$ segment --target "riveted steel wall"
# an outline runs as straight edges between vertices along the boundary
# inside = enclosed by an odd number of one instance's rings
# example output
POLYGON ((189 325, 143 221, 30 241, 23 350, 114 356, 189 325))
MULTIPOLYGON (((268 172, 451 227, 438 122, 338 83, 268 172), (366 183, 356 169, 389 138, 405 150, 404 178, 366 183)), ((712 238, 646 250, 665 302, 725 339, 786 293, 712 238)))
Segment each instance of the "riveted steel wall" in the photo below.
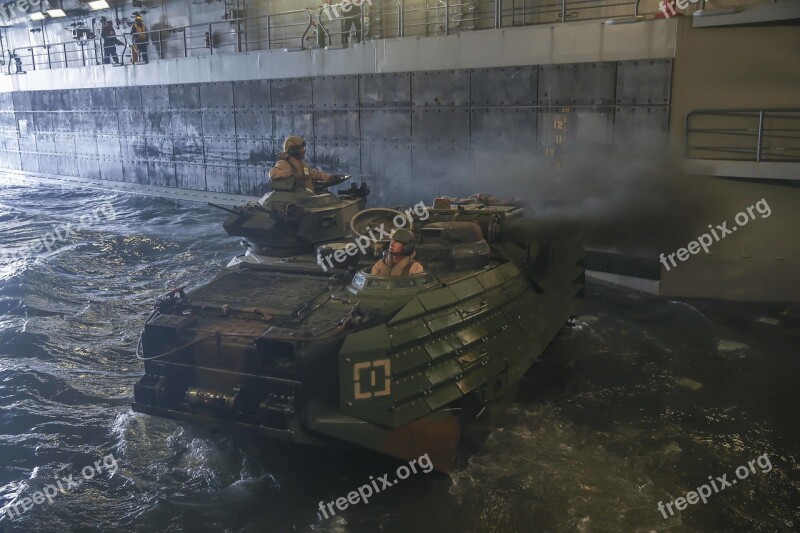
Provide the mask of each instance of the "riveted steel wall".
POLYGON ((412 159, 412 151, 410 143, 386 143, 365 139, 361 147, 362 176, 369 182, 373 201, 378 205, 391 205, 401 202, 403 197, 407 197, 411 186, 415 181, 415 177, 411 171, 412 159))
POLYGON ((292 135, 298 135, 309 139, 313 139, 313 115, 311 109, 295 109, 291 110, 280 108, 275 111, 274 131, 273 133, 275 141, 281 141, 286 137, 292 135))
POLYGON ((666 105, 670 103, 671 82, 672 74, 672 61, 667 59, 627 61, 618 63, 616 82, 616 105, 666 105))
POLYGON ((199 84, 183 84, 169 86, 169 102, 171 113, 171 136, 173 147, 173 161, 174 167, 163 169, 162 176, 173 181, 178 188, 199 189, 206 190, 204 145, 202 121, 201 100, 201 90, 199 84))
POLYGON ((471 109, 471 141, 474 146, 481 146, 485 148, 495 147, 498 151, 502 147, 508 147, 512 146, 522 150, 529 149, 536 145, 537 120, 537 110, 533 107, 515 107, 479 108, 471 109))
MULTIPOLYGON (((172 137, 172 116, 169 86, 142 86, 141 90, 142 108, 141 107, 142 125, 141 133, 144 137, 144 157, 147 183, 162 186, 176 186, 174 156, 172 137)), ((137 174, 137 176, 144 176, 144 169, 137 174)))
POLYGON ((274 112, 268 107, 264 108, 255 108, 235 109, 236 134, 239 139, 273 139, 273 132, 274 112))
POLYGON ((6 168, 16 170, 21 169, 20 149, 18 139, 18 126, 16 117, 14 111, 14 103, 12 93, 2 93, 0 96, 0 168, 6 168))
POLYGON ((236 162, 238 166, 238 192, 251 196, 262 195, 267 189, 266 172, 276 159, 273 137, 274 133, 275 115, 272 104, 272 88, 269 79, 233 82, 234 108, 234 118, 236 130, 236 162))
POLYGON ((315 143, 315 160, 316 164, 321 170, 332 173, 342 172, 342 169, 356 169, 360 167, 360 147, 358 142, 336 142, 319 141, 315 143))
POLYGON ((76 112, 81 111, 90 111, 93 109, 92 102, 92 90, 88 89, 75 89, 70 91, 71 109, 76 112))
POLYGON ((362 144, 360 153, 361 161, 361 173, 364 179, 370 183, 373 201, 377 204, 394 204, 410 197, 414 181, 412 170, 412 73, 388 73, 386 74, 366 74, 359 76, 359 99, 360 105, 359 122, 362 144))
POLYGON ((445 108, 419 108, 412 110, 412 143, 416 145, 425 145, 440 144, 449 145, 456 144, 465 145, 469 143, 470 133, 469 107, 447 107, 445 108))
MULTIPOLYGON (((0 167, 128 182, 252 195, 262 194, 268 187, 267 171, 280 153, 285 137, 296 134, 306 138, 309 163, 331 173, 353 174, 369 182, 375 203, 391 204, 429 199, 434 194, 461 195, 491 188, 495 177, 509 171, 503 155, 529 155, 557 170, 588 148, 627 150, 658 148, 667 138, 672 60, 631 61, 332 76, 191 84, 0 93, 0 167)), ((526 179, 537 174, 538 168, 531 168, 526 179)))
POLYGON ((614 145, 619 148, 625 147, 631 150, 657 150, 666 146, 669 121, 669 106, 621 106, 616 108, 614 115, 614 145))
POLYGON ((614 117, 614 145, 620 149, 627 147, 632 150, 645 149, 657 149, 666 145, 669 125, 669 104, 671 100, 672 61, 664 59, 658 60, 621 61, 618 66, 616 93, 616 107, 614 117))
POLYGON ((598 107, 574 108, 566 107, 549 109, 541 108, 538 114, 538 146, 543 149, 550 147, 568 147, 590 148, 610 147, 613 143, 614 107, 598 107), (568 117, 563 127, 553 126, 564 116, 568 117))
POLYGON ((471 70, 471 90, 470 99, 472 107, 525 106, 535 106, 537 102, 537 91, 539 67, 533 66, 526 66, 522 67, 508 67, 471 70))
POLYGON ((0 110, 8 111, 14 109, 13 98, 12 93, 0 93, 0 110))
POLYGON ((215 83, 208 83, 200 84, 200 106, 204 109, 217 109, 228 110, 234 108, 234 88, 232 82, 219 82, 215 83))
POLYGON ((470 84, 469 86, 470 70, 447 70, 445 71, 422 71, 412 73, 411 78, 412 106, 456 106, 461 107, 469 105, 470 84))
POLYGON ((271 89, 269 80, 254 80, 252 81, 242 81, 233 83, 234 99, 234 106, 239 109, 269 109, 272 107, 271 96, 271 89))
POLYGON ((361 108, 380 107, 411 107, 411 73, 388 73, 386 74, 365 74, 360 76, 359 94, 361 108))
POLYGON ((411 109, 401 109, 385 108, 383 109, 362 109, 360 113, 360 126, 362 137, 365 141, 371 140, 375 141, 407 143, 411 141, 412 130, 411 109))
POLYGON ((617 62, 607 62, 605 63, 587 63, 545 66, 540 68, 540 73, 538 81, 538 102, 540 106, 592 106, 613 105, 615 101, 616 77, 617 62))
POLYGON ((351 141, 356 142, 360 140, 359 115, 358 109, 349 110, 347 109, 340 109, 338 110, 315 110, 313 118, 315 123, 313 124, 314 130, 313 137, 318 141, 351 141))
POLYGON ((234 82, 216 82, 199 84, 204 169, 206 189, 210 191, 239 193, 238 157, 236 131, 236 115, 234 109, 234 82))
POLYGON ((293 78, 291 79, 285 79, 271 80, 271 99, 273 106, 277 109, 281 109, 285 110, 310 108, 312 105, 312 78, 293 78))
POLYGON ((313 103, 313 107, 318 108, 336 109, 339 108, 359 108, 359 100, 358 77, 355 75, 349 76, 328 76, 316 77, 312 79, 313 103))

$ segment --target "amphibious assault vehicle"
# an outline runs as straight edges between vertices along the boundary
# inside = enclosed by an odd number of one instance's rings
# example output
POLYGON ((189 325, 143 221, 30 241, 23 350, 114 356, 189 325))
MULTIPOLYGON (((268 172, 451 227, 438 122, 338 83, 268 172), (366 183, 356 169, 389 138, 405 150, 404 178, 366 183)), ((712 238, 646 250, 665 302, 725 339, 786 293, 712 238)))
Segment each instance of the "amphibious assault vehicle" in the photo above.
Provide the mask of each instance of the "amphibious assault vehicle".
POLYGON ((236 258, 211 282, 189 293, 180 288, 158 300, 139 341, 137 355, 144 360, 145 374, 135 386, 133 409, 137 412, 201 424, 239 434, 272 437, 309 445, 361 447, 407 460, 428 454, 438 471, 453 468, 462 434, 484 408, 507 395, 573 313, 584 292, 582 250, 572 243, 535 240, 523 207, 474 197, 457 201, 438 198, 431 207, 421 203, 409 209, 366 209, 367 188, 353 186, 337 195, 320 188, 313 192, 289 179, 273 183, 273 191, 258 200, 233 209, 223 226, 230 235, 244 237, 248 250, 236 258), (399 277, 370 276, 370 268, 382 252, 393 228, 403 225, 416 236, 416 257, 425 267, 424 273, 399 277))

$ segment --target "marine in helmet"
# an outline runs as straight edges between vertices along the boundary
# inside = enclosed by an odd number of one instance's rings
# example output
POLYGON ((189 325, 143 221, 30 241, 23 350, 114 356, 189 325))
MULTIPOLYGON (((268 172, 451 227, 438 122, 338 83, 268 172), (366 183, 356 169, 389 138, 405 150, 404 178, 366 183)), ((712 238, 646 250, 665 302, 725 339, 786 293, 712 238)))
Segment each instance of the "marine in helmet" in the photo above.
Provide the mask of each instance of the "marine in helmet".
POLYGON ((306 144, 303 138, 298 136, 291 136, 285 139, 283 150, 279 155, 277 163, 269 170, 269 176, 271 180, 279 180, 291 177, 295 177, 295 187, 299 188, 303 187, 313 192, 315 188, 314 185, 314 180, 326 182, 332 181, 332 176, 323 172, 309 167, 304 160, 306 152, 306 144))
POLYGON ((424 270, 422 264, 415 260, 415 236, 409 229, 397 229, 393 234, 389 249, 380 260, 377 261, 370 271, 371 275, 384 276, 402 276, 422 273, 424 270))

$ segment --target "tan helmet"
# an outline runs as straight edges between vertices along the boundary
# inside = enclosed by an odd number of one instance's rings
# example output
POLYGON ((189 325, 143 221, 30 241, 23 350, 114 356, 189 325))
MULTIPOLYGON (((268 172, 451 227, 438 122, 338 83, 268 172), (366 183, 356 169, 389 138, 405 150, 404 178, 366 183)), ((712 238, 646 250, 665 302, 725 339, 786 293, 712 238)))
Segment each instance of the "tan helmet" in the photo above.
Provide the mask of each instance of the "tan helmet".
POLYGON ((299 136, 288 136, 284 142, 283 151, 288 154, 294 156, 293 150, 305 146, 305 142, 303 138, 299 136))

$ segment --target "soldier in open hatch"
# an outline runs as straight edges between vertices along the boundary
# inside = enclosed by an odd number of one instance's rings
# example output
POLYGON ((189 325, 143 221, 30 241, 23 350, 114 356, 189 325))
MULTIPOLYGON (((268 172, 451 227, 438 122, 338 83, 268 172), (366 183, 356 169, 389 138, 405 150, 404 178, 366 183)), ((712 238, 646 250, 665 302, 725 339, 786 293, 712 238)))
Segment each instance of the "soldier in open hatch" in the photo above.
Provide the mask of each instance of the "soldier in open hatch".
POLYGON ((313 192, 315 188, 314 185, 314 180, 326 182, 332 181, 332 176, 328 174, 318 170, 310 168, 304 161, 306 150, 306 144, 303 138, 298 136, 289 136, 284 143, 284 150, 279 154, 277 163, 269 170, 269 176, 271 180, 279 180, 291 177, 295 177, 295 190, 304 187, 313 192))
POLYGON ((371 269, 371 275, 384 276, 402 276, 422 273, 424 269, 421 263, 415 260, 415 238, 412 231, 405 229, 399 229, 393 234, 389 249, 385 254, 383 258, 379 259, 371 269))

